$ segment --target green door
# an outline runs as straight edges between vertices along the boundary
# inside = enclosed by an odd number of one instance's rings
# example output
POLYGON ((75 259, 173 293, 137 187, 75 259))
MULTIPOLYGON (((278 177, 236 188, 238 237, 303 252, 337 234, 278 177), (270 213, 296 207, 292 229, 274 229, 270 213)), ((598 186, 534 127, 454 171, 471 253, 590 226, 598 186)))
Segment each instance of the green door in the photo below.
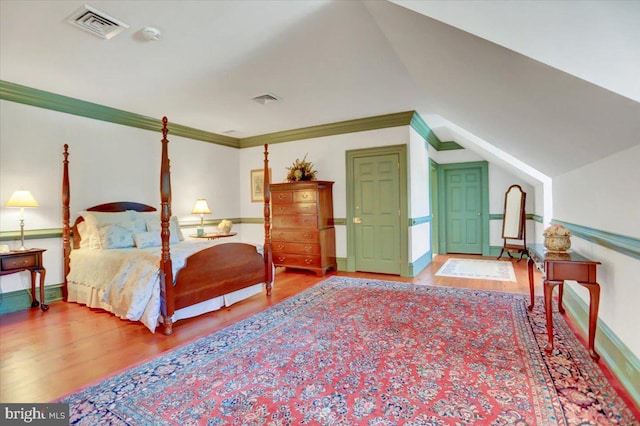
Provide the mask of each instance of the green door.
POLYGON ((452 253, 482 254, 482 174, 480 168, 460 168, 445 171, 445 199, 446 221, 446 244, 447 252, 452 253))
POLYGON ((398 154, 389 154, 354 158, 354 218, 356 253, 356 270, 379 273, 400 274, 400 191, 399 158, 398 154))

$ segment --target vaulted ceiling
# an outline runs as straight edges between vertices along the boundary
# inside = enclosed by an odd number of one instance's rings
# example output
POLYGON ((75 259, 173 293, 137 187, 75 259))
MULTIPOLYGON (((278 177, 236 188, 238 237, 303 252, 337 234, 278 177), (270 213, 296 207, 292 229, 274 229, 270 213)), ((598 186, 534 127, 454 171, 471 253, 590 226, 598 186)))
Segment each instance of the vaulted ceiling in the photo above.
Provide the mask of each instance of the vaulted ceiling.
POLYGON ((129 28, 108 41, 66 23, 67 17, 84 5, 85 1, 0 1, 0 79, 15 83, 156 118, 166 115, 175 123, 238 138, 415 109, 442 137, 472 148, 476 141, 486 142, 552 178, 640 143, 640 52, 636 40, 640 40, 640 2, 570 2, 266 1, 91 1, 87 4, 127 24, 129 28), (149 26, 160 29, 160 40, 145 40, 140 31, 149 26), (268 92, 281 100, 261 105, 250 99, 268 92))

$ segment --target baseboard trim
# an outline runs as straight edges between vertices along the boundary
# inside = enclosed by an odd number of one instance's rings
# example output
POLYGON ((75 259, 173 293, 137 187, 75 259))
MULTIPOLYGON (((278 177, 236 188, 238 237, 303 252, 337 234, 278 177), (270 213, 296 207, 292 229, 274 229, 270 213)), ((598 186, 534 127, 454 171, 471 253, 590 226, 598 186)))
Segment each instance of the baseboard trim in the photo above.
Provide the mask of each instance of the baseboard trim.
POLYGON ((414 277, 418 275, 422 270, 432 262, 433 256, 432 251, 430 250, 424 254, 417 260, 409 264, 409 270, 408 272, 410 277, 414 277))
MULTIPOLYGON (((0 293, 0 315, 12 312, 28 309, 31 307, 31 290, 23 289, 5 293, 0 293)), ((45 286, 45 303, 48 304, 62 300, 62 288, 63 284, 49 285, 45 286)), ((36 300, 39 300, 39 287, 36 287, 36 300)))
MULTIPOLYGON (((598 319, 595 343, 596 350, 601 356, 601 363, 603 360, 636 404, 640 406, 640 361, 613 332, 604 322, 598 319)), ((583 338, 587 339, 588 333, 588 306, 569 285, 564 285, 563 304, 570 319, 583 338)))

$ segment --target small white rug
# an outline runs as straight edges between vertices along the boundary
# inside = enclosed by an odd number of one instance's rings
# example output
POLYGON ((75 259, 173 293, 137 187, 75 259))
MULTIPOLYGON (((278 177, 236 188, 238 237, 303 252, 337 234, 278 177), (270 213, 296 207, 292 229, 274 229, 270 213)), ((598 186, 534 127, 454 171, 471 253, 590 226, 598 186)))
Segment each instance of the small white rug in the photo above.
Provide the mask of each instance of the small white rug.
POLYGON ((516 282, 515 273, 511 262, 507 261, 477 260, 475 259, 448 259, 435 275, 442 276, 477 279, 484 279, 516 282))

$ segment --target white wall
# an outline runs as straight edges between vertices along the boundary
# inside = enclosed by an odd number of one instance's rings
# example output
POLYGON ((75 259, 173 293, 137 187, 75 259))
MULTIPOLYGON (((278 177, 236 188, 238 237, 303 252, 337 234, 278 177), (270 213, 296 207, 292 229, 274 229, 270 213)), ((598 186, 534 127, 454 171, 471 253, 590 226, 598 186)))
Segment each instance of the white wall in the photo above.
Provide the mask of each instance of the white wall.
MULTIPOLYGON (((334 181, 333 191, 334 213, 335 218, 346 218, 347 213, 346 200, 346 151, 392 145, 407 145, 409 141, 409 125, 390 128, 358 132, 269 145, 269 155, 273 182, 285 182, 288 167, 297 159, 301 159, 307 154, 307 161, 313 162, 318 173, 318 180, 334 181)), ((262 203, 251 203, 249 179, 250 169, 262 168, 263 146, 240 149, 241 176, 240 181, 240 200, 242 217, 262 218, 262 203)), ((243 240, 259 243, 263 240, 263 225, 242 225, 243 240)), ((347 249, 346 226, 340 224, 336 227, 336 256, 347 258, 347 249)))
MULTIPOLYGON (((425 217, 430 215, 429 193, 430 189, 430 185, 429 181, 430 171, 428 147, 423 137, 418 134, 413 128, 409 128, 409 135, 408 163, 409 209, 409 218, 416 218, 425 217)), ((431 251, 431 236, 432 222, 413 225, 409 229, 409 251, 408 256, 409 262, 417 261, 422 256, 431 251)))
MULTIPOLYGON (((0 102, 0 231, 19 230, 19 209, 4 208, 4 203, 16 189, 22 187, 31 191, 41 207, 25 210, 25 230, 62 228, 61 184, 62 176, 63 145, 68 143, 71 192, 70 208, 72 221, 79 211, 94 205, 114 201, 135 201, 160 207, 159 181, 162 133, 133 128, 7 101, 0 102)), ((238 174, 239 150, 169 135, 169 156, 171 160, 173 213, 182 222, 198 222, 200 217, 189 214, 197 197, 206 197, 214 214, 206 219, 239 217, 240 211, 238 174)), ((46 286, 63 282, 61 239, 31 239, 24 242, 29 247, 48 248, 43 257, 46 270, 46 286)), ((0 277, 2 293, 24 288, 30 283, 27 272, 0 277)), ((19 247, 19 241, 2 242, 12 249, 19 247)))
MULTIPOLYGON (((636 238, 640 238, 640 185, 640 145, 639 145, 553 179, 554 205, 553 218, 574 224, 636 238)), ((577 237, 572 236, 572 249, 593 260, 599 261, 603 264, 598 267, 597 273, 601 291, 599 317, 629 348, 640 359, 640 336, 637 325, 640 300, 640 261, 577 237)), ((588 305, 589 301, 588 292, 574 282, 571 286, 588 305)))

